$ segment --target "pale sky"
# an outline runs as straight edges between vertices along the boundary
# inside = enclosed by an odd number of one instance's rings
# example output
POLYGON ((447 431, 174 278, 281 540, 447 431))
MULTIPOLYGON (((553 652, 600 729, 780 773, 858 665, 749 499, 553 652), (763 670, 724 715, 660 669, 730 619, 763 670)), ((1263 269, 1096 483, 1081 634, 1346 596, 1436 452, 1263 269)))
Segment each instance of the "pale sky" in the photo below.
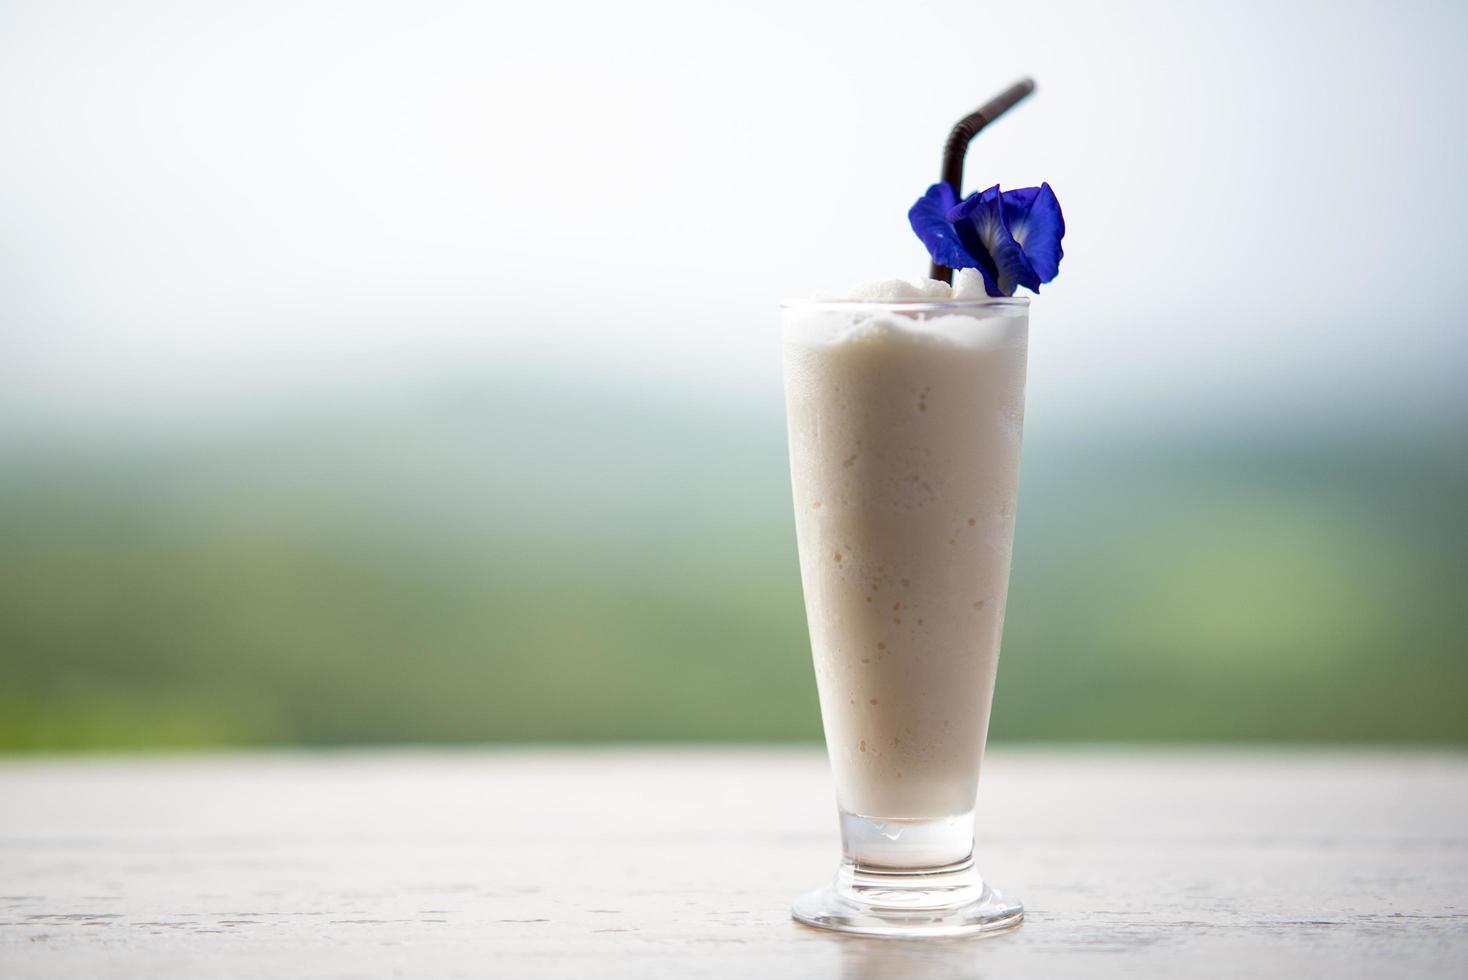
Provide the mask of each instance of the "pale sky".
POLYGON ((380 3, 6 3, 0 22, 0 418, 27 426, 82 426, 256 411, 447 372, 623 375, 633 384, 764 406, 778 402, 777 301, 927 268, 904 213, 934 177, 947 126, 1020 75, 1034 75, 1039 92, 974 144, 967 188, 1051 182, 1068 216, 1062 274, 1032 306, 1031 412, 1084 425, 1119 414, 1234 426, 1278 419, 1413 422, 1468 411, 1459 381, 1468 352, 1459 300, 1468 261, 1468 73, 1462 68, 1468 13, 1457 3, 805 3, 380 3))

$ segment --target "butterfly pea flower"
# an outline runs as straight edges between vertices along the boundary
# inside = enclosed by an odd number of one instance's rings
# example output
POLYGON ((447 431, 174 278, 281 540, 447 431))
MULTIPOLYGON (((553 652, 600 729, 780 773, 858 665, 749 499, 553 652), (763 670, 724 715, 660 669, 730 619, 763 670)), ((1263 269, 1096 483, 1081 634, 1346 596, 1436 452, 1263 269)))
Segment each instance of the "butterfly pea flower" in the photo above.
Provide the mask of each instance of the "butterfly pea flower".
POLYGON ((977 268, 991 297, 1011 296, 1022 286, 1038 294, 1040 285, 1055 279, 1063 252, 1064 220, 1057 198, 1048 184, 1004 191, 997 184, 960 201, 951 185, 942 182, 932 185, 909 211, 909 221, 935 263, 954 269, 977 268))

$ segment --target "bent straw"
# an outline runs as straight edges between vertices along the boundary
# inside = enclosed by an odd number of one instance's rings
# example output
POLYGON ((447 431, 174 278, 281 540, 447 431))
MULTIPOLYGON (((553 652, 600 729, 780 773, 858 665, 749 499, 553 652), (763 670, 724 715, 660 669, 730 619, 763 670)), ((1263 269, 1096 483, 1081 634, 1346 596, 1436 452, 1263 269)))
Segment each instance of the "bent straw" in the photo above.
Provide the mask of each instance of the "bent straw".
MULTIPOLYGON (((941 180, 950 185, 960 198, 965 157, 970 143, 981 130, 1034 91, 1036 83, 1028 77, 1018 81, 954 125, 944 146, 941 180)), ((933 262, 930 268, 930 278, 951 283, 953 270, 933 262)))

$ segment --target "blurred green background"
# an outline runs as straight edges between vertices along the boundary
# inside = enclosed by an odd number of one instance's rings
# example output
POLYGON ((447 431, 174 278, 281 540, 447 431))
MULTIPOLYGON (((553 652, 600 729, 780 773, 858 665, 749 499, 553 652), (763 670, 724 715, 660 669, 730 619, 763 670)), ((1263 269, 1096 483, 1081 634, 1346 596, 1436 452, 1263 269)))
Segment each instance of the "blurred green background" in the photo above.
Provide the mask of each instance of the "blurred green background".
MULTIPOLYGON (((0 478, 0 747, 11 749, 497 740, 816 739, 821 734, 803 621, 780 415, 657 402, 622 389, 501 379, 451 383, 284 423, 119 444, 10 448, 0 478)), ((1417 441, 1353 436, 1272 441, 1080 440, 1033 426, 1027 436, 1016 558, 993 730, 994 739, 1468 740, 1467 561, 1468 427, 1417 441)))
POLYGON ((1468 229, 1468 4, 1292 4, 862 0, 488 4, 449 0, 236 4, 80 0, 0 4, 0 714, 0 750, 409 742, 819 739, 820 728, 798 580, 779 381, 778 302, 928 268, 905 215, 935 175, 953 121, 1025 74, 1039 88, 974 144, 963 190, 1051 183, 1067 214, 1063 273, 1033 302, 1025 451, 1013 576, 993 730, 995 739, 1468 741, 1468 324, 1461 295, 1468 229))

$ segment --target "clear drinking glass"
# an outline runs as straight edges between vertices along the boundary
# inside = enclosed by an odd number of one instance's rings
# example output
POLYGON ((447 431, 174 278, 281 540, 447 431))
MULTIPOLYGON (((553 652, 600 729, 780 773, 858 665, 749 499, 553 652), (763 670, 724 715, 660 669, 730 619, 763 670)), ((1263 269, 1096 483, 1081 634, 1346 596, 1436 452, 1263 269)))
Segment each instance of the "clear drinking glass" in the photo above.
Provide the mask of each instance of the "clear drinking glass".
POLYGON ((832 884, 797 899, 792 914, 807 924, 848 932, 894 936, 950 936, 1008 928, 1022 921, 1022 905, 987 886, 974 865, 974 808, 996 673, 1010 567, 1021 440, 1028 325, 1028 299, 800 302, 783 306, 782 335, 790 456, 803 589, 827 745, 835 778, 843 844, 843 860, 832 884))

